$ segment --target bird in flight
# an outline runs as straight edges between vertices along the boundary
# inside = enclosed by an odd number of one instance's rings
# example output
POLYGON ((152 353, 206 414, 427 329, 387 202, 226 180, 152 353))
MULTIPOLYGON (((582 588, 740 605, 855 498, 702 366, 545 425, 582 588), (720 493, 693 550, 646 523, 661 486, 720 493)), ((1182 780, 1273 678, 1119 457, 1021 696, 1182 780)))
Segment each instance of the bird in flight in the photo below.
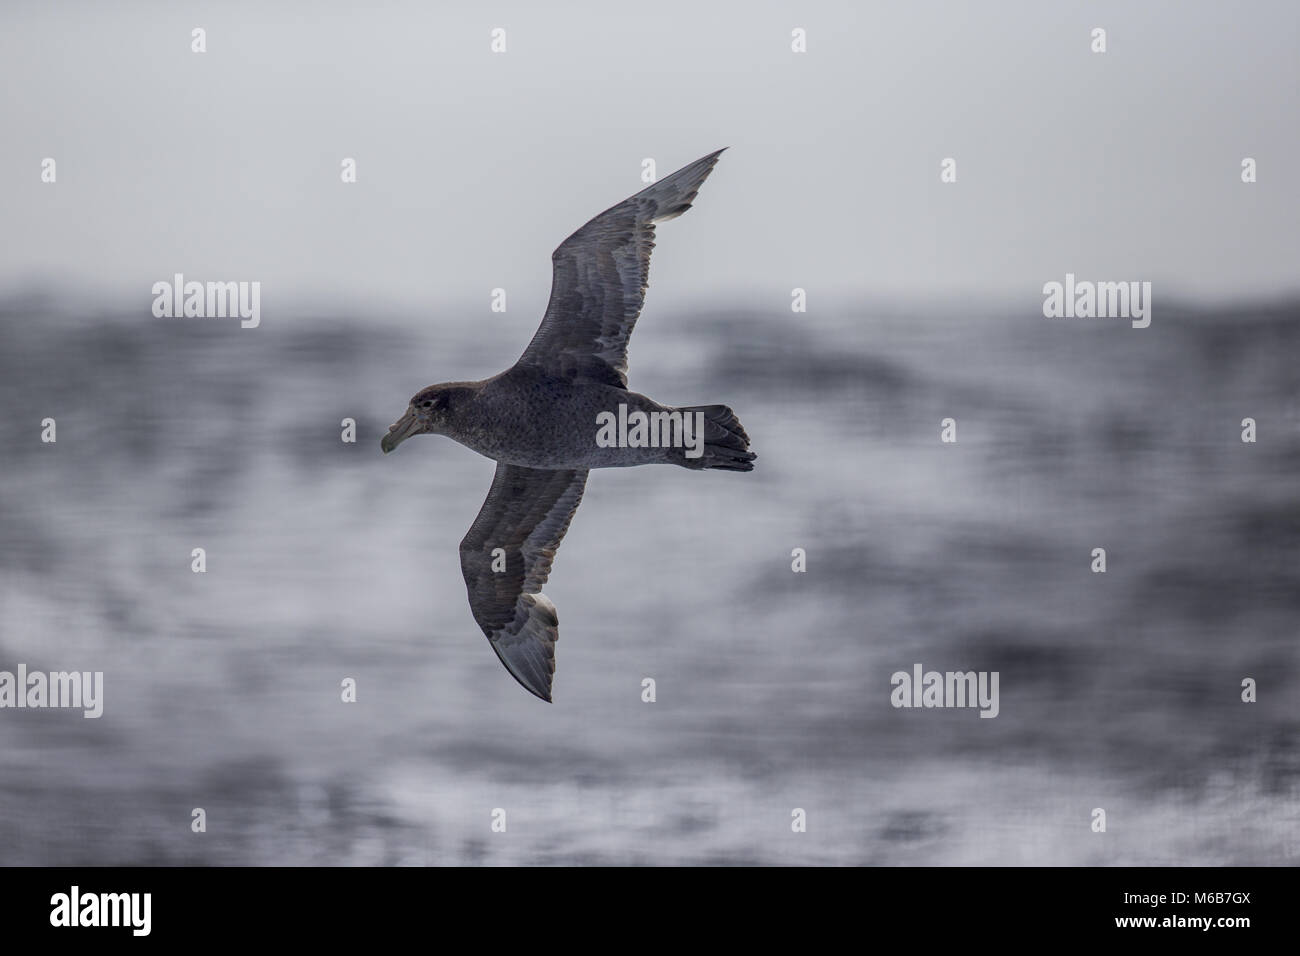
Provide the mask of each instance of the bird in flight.
POLYGON ((550 702, 558 626, 556 608, 543 592, 555 554, 579 504, 590 469, 666 462, 692 469, 753 470, 748 435, 731 409, 724 405, 670 407, 627 389, 627 343, 644 303, 656 224, 677 217, 688 209, 723 151, 718 149, 592 218, 553 251, 553 286, 542 324, 514 366, 484 381, 436 384, 419 391, 381 441, 385 454, 416 434, 442 434, 497 462, 494 479, 481 510, 458 548, 472 613, 504 666, 524 688, 550 702))

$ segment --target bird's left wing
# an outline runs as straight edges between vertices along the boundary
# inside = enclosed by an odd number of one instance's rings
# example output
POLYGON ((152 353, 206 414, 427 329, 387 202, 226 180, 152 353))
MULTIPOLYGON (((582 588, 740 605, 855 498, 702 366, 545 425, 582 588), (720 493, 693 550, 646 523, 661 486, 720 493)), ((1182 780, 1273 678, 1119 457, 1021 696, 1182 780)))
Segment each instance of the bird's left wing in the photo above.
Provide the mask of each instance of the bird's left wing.
POLYGON ((537 366, 553 377, 585 384, 602 384, 622 388, 627 387, 627 344, 642 308, 648 284, 649 263, 656 223, 675 218, 690 208, 703 182, 711 172, 723 150, 718 150, 688 165, 591 219, 553 251, 553 284, 545 318, 518 363, 537 366))
POLYGON ((520 684, 537 696, 550 702, 558 624, 555 607, 541 591, 550 573, 552 561, 583 495, 588 470, 542 470, 498 463, 491 489, 478 515, 459 548, 472 613, 504 665, 520 684))

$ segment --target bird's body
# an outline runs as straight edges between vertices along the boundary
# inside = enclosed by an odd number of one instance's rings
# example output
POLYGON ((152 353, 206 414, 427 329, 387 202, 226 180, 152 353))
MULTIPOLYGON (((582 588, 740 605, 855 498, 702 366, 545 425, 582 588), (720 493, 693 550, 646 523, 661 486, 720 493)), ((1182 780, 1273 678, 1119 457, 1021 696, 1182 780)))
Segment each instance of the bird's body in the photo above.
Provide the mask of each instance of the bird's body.
POLYGON ((416 433, 442 434, 497 462, 496 474, 483 507, 459 549, 473 614, 508 671, 531 693, 550 701, 558 625, 555 607, 541 591, 558 547, 579 504, 590 469, 666 463, 693 469, 753 470, 748 437, 731 409, 723 405, 679 407, 664 405, 626 388, 626 345, 644 300, 655 224, 685 212, 722 150, 685 167, 592 219, 554 251, 552 297, 543 322, 519 361, 504 372, 480 382, 453 382, 422 389, 382 441, 385 453, 416 433))
POLYGON ((629 411, 662 412, 671 410, 640 394, 602 384, 581 384, 555 379, 532 367, 516 366, 482 382, 462 383, 468 390, 464 403, 452 401, 445 433, 476 452, 502 463, 542 469, 619 467, 670 462, 675 448, 599 447, 595 441, 598 415, 624 404, 629 411))

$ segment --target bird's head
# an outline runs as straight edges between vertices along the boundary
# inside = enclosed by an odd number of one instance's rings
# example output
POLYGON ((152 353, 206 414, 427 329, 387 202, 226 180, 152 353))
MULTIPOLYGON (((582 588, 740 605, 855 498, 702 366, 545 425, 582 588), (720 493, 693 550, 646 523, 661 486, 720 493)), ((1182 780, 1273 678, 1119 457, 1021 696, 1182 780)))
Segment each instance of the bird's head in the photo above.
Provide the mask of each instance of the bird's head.
POLYGON ((456 386, 444 384, 430 386, 423 389, 412 398, 408 408, 398 421, 391 425, 389 431, 382 439, 381 446, 385 453, 391 452, 402 442, 413 435, 439 433, 447 419, 453 396, 457 390, 456 386))

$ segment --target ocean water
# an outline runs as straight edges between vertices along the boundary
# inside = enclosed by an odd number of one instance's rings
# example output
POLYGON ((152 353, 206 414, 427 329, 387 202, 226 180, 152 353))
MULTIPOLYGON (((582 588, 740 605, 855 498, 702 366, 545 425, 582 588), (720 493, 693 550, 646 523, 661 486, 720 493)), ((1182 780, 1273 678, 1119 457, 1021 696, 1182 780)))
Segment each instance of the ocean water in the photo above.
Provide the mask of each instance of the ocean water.
POLYGON ((506 329, 451 310, 436 317, 294 314, 242 331, 237 322, 74 311, 49 298, 0 301, 0 669, 104 671, 104 713, 0 709, 0 864, 1293 864, 1300 860, 1300 496, 1300 303, 1263 303, 1231 310, 1166 306, 1144 331, 1110 320, 1046 321, 1033 302, 999 310, 847 304, 805 317, 767 309, 646 310, 631 346, 631 387, 673 404, 730 403, 760 457, 752 474, 647 467, 594 472, 545 590, 560 610, 554 705, 531 698, 502 669, 469 613, 456 548, 483 501, 494 465, 443 438, 419 437, 384 457, 378 440, 418 388, 436 381, 483 377, 510 364, 527 341, 522 315, 506 329), (999 672, 1000 713, 891 707, 891 673, 924 668, 999 672), (57 419, 57 443, 39 441, 43 418, 57 419), (957 442, 940 443, 940 421, 956 420, 957 442), (358 442, 340 441, 344 417, 357 420, 358 442), (1239 440, 1245 417, 1257 420, 1258 442, 1239 440), (1107 573, 1090 571, 1095 547, 1107 549, 1107 573), (1258 702, 1240 700, 1245 677, 1258 681, 1258 702), (807 572, 791 572, 792 549, 806 549, 807 572), (195 547, 206 549, 207 572, 190 571, 195 547), (1090 829, 1094 807, 1106 809, 1106 833, 1090 829), (356 680, 357 702, 341 701, 343 679, 356 680), (191 832, 193 809, 206 811, 206 833, 191 832), (656 702, 642 702, 642 679, 656 680, 656 702), (791 831, 795 807, 807 813, 807 832, 791 831))

